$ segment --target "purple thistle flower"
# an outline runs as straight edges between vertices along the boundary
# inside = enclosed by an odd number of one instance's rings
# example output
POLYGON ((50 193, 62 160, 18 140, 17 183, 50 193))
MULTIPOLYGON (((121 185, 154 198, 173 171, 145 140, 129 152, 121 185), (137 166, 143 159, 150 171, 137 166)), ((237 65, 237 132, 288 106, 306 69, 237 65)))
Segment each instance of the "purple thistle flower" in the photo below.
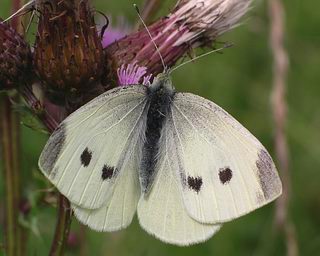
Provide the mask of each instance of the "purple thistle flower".
MULTIPOLYGON (((167 16, 157 21, 148 27, 151 34, 158 46, 167 66, 171 67, 185 54, 194 48, 206 46, 211 46, 218 36, 230 30, 237 25, 241 17, 249 10, 252 0, 180 0, 171 13, 167 16)), ((126 63, 131 63, 136 60, 138 65, 146 67, 148 74, 153 74, 154 76, 163 71, 162 65, 158 55, 155 51, 154 47, 144 27, 137 32, 133 33, 113 43, 105 49, 106 54, 112 59, 113 64, 116 68, 126 63)))
POLYGON ((135 62, 127 64, 128 65, 122 64, 120 68, 117 69, 118 78, 119 86, 131 85, 138 84, 142 83, 144 85, 148 85, 152 76, 151 74, 150 74, 146 76, 144 75, 148 72, 146 67, 141 67, 137 64, 136 60, 135 62))
MULTIPOLYGON (((93 15, 93 11, 88 0, 64 0, 58 1, 40 2, 37 6, 33 0, 33 8, 39 11, 40 16, 32 64, 28 65, 36 70, 39 87, 44 98, 40 102, 34 94, 31 84, 21 90, 28 103, 34 111, 44 113, 41 117, 49 129, 53 130, 56 125, 65 115, 107 90, 119 85, 140 84, 148 85, 154 76, 163 71, 163 66, 152 42, 145 28, 141 27, 139 31, 130 33, 130 27, 125 25, 113 28, 108 28, 101 39, 93 15), (58 110, 50 105, 60 104, 58 110)), ((249 10, 252 0, 179 0, 170 14, 153 23, 148 28, 159 49, 167 67, 171 67, 182 57, 191 50, 198 47, 209 46, 222 34, 236 26, 243 15, 249 10)), ((4 73, 12 69, 4 68, 4 60, 0 65, 4 73)), ((8 60, 0 48, 0 59, 8 60)), ((9 80, 10 88, 14 85, 9 80)))
POLYGON ((103 48, 105 48, 116 41, 120 40, 121 39, 130 33, 131 30, 130 27, 124 19, 120 19, 119 25, 113 26, 115 25, 109 25, 105 31, 102 37, 102 44, 103 48))
POLYGON ((127 33, 120 29, 114 28, 109 28, 104 34, 102 40, 102 44, 103 48, 104 48, 108 46, 114 42, 124 37, 127 33))

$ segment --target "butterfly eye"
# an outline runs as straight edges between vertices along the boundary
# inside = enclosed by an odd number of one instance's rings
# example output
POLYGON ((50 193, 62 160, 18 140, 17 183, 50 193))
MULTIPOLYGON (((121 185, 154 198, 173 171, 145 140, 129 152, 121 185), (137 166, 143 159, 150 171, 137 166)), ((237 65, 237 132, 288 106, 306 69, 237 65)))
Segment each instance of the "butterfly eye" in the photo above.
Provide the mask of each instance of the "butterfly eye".
POLYGON ((221 168, 219 171, 219 178, 222 184, 224 184, 229 183, 230 179, 231 181, 232 175, 233 177, 232 170, 228 167, 224 168, 221 168))
POLYGON ((80 157, 81 163, 84 167, 87 167, 89 165, 92 158, 92 153, 88 148, 88 146, 82 153, 80 157))
POLYGON ((113 167, 107 166, 109 165, 104 165, 102 171, 102 176, 101 176, 103 180, 110 179, 111 179, 114 173, 115 168, 113 167))
POLYGON ((187 180, 189 188, 197 192, 197 194, 200 190, 202 185, 203 184, 202 179, 201 177, 194 177, 188 176, 188 179, 187 180))

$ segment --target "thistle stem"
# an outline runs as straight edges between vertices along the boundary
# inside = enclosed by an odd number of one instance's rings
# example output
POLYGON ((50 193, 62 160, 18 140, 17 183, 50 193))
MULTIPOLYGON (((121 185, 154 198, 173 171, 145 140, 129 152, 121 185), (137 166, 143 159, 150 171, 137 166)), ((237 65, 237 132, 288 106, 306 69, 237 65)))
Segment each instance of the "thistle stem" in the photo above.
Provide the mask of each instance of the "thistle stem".
POLYGON ((8 97, 2 97, 1 102, 1 137, 2 157, 4 174, 5 198, 5 216, 6 216, 4 228, 5 232, 5 247, 6 255, 10 256, 21 255, 21 228, 18 223, 19 207, 19 156, 19 119, 16 113, 11 112, 11 104, 8 97))
MULTIPOLYGON (((51 247, 49 254, 51 256, 59 256, 64 254, 65 244, 67 240, 69 235, 72 217, 72 211, 69 200, 61 194, 59 192, 58 202, 58 206, 57 225, 56 223, 54 238, 52 242, 51 247)), ((54 132, 53 131, 57 126, 53 128, 54 129, 50 128, 50 132, 54 132)), ((49 124, 51 125, 50 121, 49 124)))
POLYGON ((34 113, 42 122, 47 128, 50 133, 53 132, 58 125, 58 121, 53 118, 44 107, 41 103, 32 92, 31 86, 27 85, 25 85, 22 90, 21 94, 28 105, 34 113))
POLYGON ((67 198, 66 198, 61 194, 59 194, 58 205, 58 216, 55 233, 53 243, 52 241, 51 249, 49 255, 52 256, 58 256, 63 255, 65 247, 65 242, 68 237, 70 229, 72 212, 70 205, 70 203, 67 198))
POLYGON ((276 210, 275 217, 277 228, 283 232, 285 236, 288 256, 294 256, 298 255, 298 247, 296 239, 295 227, 288 217, 288 212, 290 195, 291 183, 289 165, 289 152, 286 134, 287 110, 288 107, 286 99, 287 85, 286 81, 289 65, 288 54, 284 46, 285 26, 284 27, 285 14, 285 10, 281 0, 269 0, 269 14, 271 22, 270 37, 270 43, 274 60, 273 73, 272 105, 275 130, 275 149, 283 185, 283 194, 276 202, 276 210))
MULTIPOLYGON (((12 105, 7 95, 1 99, 1 130, 2 158, 3 163, 5 186, 5 214, 6 218, 4 227, 5 231, 5 247, 6 255, 11 256, 18 256, 23 254, 22 250, 24 242, 22 239, 22 228, 19 224, 18 220, 19 216, 20 192, 20 183, 19 179, 20 163, 20 124, 19 115, 11 110, 12 105)), ((12 5, 12 10, 18 10, 21 5, 21 0, 13 0, 12 5)), ((12 27, 18 31, 19 29, 20 18, 15 18, 12 23, 12 27)), ((19 101, 19 97, 16 97, 15 101, 19 101)))

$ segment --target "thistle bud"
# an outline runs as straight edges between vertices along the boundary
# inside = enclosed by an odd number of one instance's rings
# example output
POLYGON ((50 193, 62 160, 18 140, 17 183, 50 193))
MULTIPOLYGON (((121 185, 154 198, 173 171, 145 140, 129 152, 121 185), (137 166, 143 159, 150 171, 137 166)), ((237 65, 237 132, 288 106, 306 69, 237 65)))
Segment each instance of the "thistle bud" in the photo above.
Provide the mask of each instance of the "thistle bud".
POLYGON ((82 92, 86 91, 96 83, 100 82, 104 69, 104 61, 101 40, 98 35, 94 19, 87 0, 66 0, 56 1, 50 0, 40 2, 39 7, 40 17, 38 25, 38 31, 35 44, 34 64, 37 73, 40 79, 43 83, 51 92, 63 95, 70 92, 82 92))
POLYGON ((29 77, 31 66, 32 61, 30 48, 26 41, 11 27, 6 23, 2 23, 2 20, 0 18, 0 90, 5 89, 15 89, 18 85, 27 81, 29 77))

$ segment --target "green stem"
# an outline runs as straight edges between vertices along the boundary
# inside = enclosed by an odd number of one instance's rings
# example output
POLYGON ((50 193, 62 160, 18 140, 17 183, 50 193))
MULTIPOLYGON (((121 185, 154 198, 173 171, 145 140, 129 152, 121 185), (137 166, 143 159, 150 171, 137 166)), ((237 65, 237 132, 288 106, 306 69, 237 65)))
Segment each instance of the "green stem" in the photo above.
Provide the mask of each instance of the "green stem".
POLYGON ((64 254, 65 244, 66 240, 68 237, 70 229, 71 219, 72 215, 72 211, 70 205, 70 203, 67 198, 60 194, 59 196, 58 209, 58 218, 55 232, 54 239, 52 243, 51 248, 49 255, 52 256, 60 256, 64 254))
POLYGON ((17 115, 11 111, 11 104, 8 97, 3 97, 1 101, 1 136, 2 158, 4 174, 5 198, 5 214, 6 218, 4 227, 5 231, 5 245, 6 255, 10 256, 21 255, 20 244, 21 246, 21 229, 18 222, 19 206, 19 167, 19 119, 17 115))
MULTIPOLYGON (((69 200, 61 194, 59 192, 58 205, 57 222, 56 224, 54 238, 51 244, 51 248, 49 254, 51 256, 60 256, 64 254, 65 245, 69 235, 72 218, 72 211, 69 200)), ((44 114, 46 115, 42 115, 42 119, 43 123, 47 126, 48 130, 52 133, 59 124, 47 113, 44 114)), ((35 105, 32 103, 36 103, 36 99, 33 94, 31 90, 25 90, 23 94, 30 106, 35 105)))
MULTIPOLYGON (((1 98, 1 134, 2 158, 4 175, 5 185, 4 183, 5 191, 5 223, 4 227, 5 241, 5 247, 6 255, 11 256, 19 256, 23 254, 22 247, 24 243, 22 239, 22 228, 19 224, 18 217, 19 219, 20 189, 20 179, 19 181, 20 173, 20 123, 19 116, 16 112, 12 111, 12 105, 8 96, 6 96, 1 98)), ((12 27, 19 31, 21 27, 20 23, 21 19, 16 17, 12 22, 12 27)), ((14 11, 19 9, 21 5, 21 0, 12 0, 12 10, 14 11)), ((19 97, 15 96, 15 101, 19 101, 19 97)))

